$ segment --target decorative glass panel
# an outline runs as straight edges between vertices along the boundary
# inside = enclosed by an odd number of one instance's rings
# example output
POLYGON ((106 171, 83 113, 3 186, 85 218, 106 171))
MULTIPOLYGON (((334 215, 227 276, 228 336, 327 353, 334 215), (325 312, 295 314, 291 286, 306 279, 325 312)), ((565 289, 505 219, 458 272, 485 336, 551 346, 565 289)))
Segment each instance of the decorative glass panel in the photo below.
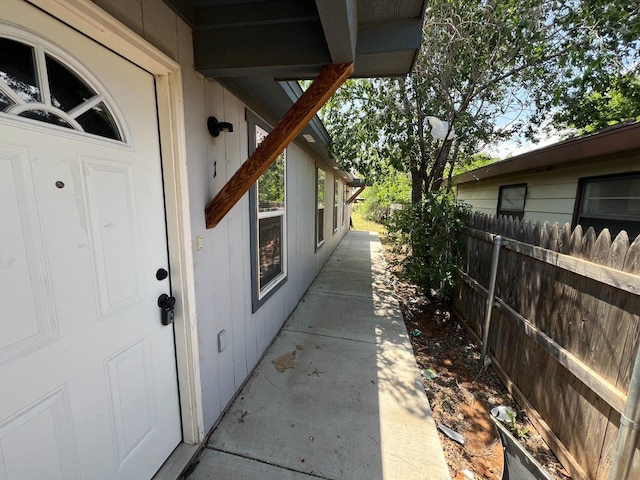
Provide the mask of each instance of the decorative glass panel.
POLYGON ((92 87, 70 68, 47 53, 43 57, 36 57, 34 47, 11 39, 0 38, 0 79, 7 85, 0 88, 0 111, 4 111, 16 104, 34 104, 32 110, 18 113, 19 116, 67 128, 81 130, 88 133, 111 139, 119 140, 123 139, 112 114, 100 95, 92 87), (37 78, 48 78, 49 98, 42 98, 41 89, 37 78), (91 104, 96 104, 88 110, 84 110, 91 104))
POLYGON ((46 54, 46 64, 49 80, 49 85, 51 96, 51 105, 66 112, 90 99, 97 94, 81 79, 65 66, 55 59, 46 54))
POLYGON ((102 102, 97 105, 76 118, 78 122, 86 132, 100 136, 117 140, 122 140, 114 120, 105 104, 102 102))
POLYGON ((36 120, 47 123, 68 128, 73 129, 73 126, 63 119, 56 115, 50 112, 39 110, 31 110, 21 113, 19 116, 36 120))
POLYGON ((37 78, 34 48, 28 45, 12 40, 4 38, 0 38, 0 79, 6 83, 17 96, 25 102, 41 102, 40 90, 37 78))
POLYGON ((259 230, 258 234, 259 242, 259 282, 261 290, 279 275, 283 271, 282 266, 282 216, 277 216, 259 219, 259 230))
POLYGON ((13 103, 9 98, 7 95, 5 95, 1 90, 0 93, 0 111, 2 111, 13 104, 13 103))

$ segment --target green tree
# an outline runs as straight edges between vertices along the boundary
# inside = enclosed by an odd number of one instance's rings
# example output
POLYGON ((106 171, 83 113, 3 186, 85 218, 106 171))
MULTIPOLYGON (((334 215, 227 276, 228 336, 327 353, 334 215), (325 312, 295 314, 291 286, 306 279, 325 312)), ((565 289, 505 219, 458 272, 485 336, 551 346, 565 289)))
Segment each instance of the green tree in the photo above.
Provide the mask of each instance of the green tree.
POLYGON ((638 3, 620 0, 434 0, 429 2, 423 32, 424 42, 412 74, 401 79, 372 79, 352 80, 344 84, 322 112, 323 118, 334 140, 333 150, 343 159, 349 159, 344 166, 355 168, 369 178, 384 175, 388 165, 411 175, 412 203, 419 203, 425 192, 438 191, 457 164, 469 162, 482 145, 507 138, 519 131, 531 135, 549 116, 551 109, 571 104, 609 77, 639 60, 638 3), (448 130, 439 138, 432 136, 431 117, 447 121, 448 130), (498 121, 506 116, 517 117, 516 121, 506 126, 498 121))
POLYGON ((366 196, 361 206, 363 215, 366 219, 380 223, 387 215, 392 204, 400 204, 405 205, 410 203, 411 189, 410 181, 406 173, 390 168, 388 174, 380 179, 370 187, 366 189, 366 196))
POLYGON ((453 170, 453 175, 456 175, 485 166, 500 160, 485 153, 477 153, 469 157, 466 162, 460 162, 456 164, 453 170))
POLYGON ((563 110, 554 116, 554 123, 560 127, 570 127, 578 130, 582 133, 588 133, 627 120, 640 120, 640 75, 627 74, 610 78, 608 83, 604 85, 598 90, 593 90, 576 99, 563 110))

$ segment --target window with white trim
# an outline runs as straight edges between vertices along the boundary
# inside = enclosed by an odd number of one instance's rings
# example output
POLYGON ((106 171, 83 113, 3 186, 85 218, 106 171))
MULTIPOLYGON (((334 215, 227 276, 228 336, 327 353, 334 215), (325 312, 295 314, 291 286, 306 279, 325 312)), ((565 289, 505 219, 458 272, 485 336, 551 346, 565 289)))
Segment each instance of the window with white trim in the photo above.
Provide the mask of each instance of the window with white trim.
POLYGON ((119 141, 125 140, 106 102, 106 98, 95 89, 77 73, 58 58, 43 45, 33 45, 9 38, 0 38, 0 114, 24 118, 119 141))
POLYGON ((338 217, 339 195, 339 185, 338 180, 334 178, 333 205, 333 228, 334 234, 338 229, 338 217))
POLYGON ((345 225, 346 213, 347 188, 347 184, 343 184, 342 195, 342 223, 343 227, 345 225))
MULTIPOLYGON (((250 205, 252 217, 251 234, 253 264, 252 269, 253 311, 257 310, 286 280, 287 272, 286 169, 286 148, 262 175, 251 190, 250 197, 250 205)), ((256 123, 249 121, 250 137, 249 147, 251 152, 265 139, 268 133, 264 128, 256 123)), ((252 115, 247 114, 248 120, 252 115)))
POLYGON ((317 167, 316 182, 316 246, 319 247, 324 243, 324 221, 325 199, 325 172, 321 169, 317 167))

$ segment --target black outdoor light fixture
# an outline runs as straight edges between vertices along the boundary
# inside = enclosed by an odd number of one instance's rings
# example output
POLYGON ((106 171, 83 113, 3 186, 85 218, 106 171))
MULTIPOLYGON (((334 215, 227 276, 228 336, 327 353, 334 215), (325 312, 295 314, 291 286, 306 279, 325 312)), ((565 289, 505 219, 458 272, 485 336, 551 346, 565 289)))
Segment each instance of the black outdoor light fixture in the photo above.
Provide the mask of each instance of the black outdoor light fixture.
POLYGON ((215 116, 209 116, 207 122, 207 127, 209 132, 213 137, 217 137, 222 131, 233 132, 233 125, 228 122, 219 122, 215 116))

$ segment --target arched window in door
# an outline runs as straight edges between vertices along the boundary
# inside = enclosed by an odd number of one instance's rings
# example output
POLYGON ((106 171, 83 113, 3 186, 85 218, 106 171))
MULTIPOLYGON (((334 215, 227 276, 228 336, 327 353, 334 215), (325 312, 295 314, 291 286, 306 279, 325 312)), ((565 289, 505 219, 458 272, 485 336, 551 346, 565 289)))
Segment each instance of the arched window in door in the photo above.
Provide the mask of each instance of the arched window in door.
POLYGON ((114 140, 124 141, 124 135, 107 103, 107 98, 95 88, 79 74, 73 70, 45 46, 40 44, 31 44, 11 38, 0 38, 0 113, 34 120, 114 140))

